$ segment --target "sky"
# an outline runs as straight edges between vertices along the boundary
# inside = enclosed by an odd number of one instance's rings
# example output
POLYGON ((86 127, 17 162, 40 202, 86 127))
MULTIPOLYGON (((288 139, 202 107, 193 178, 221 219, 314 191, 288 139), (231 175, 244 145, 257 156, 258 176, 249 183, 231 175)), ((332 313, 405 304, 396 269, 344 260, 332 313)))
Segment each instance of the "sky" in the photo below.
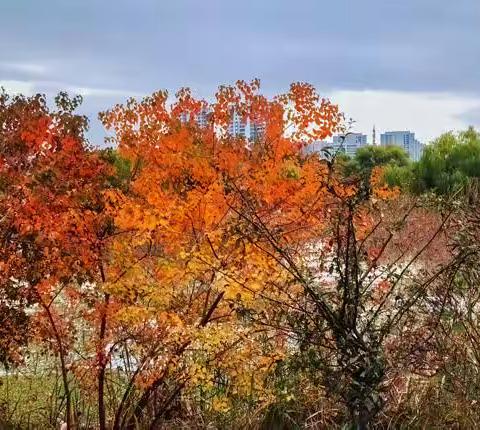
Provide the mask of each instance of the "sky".
POLYGON ((141 97, 159 89, 166 89, 173 93, 180 87, 188 86, 200 97, 211 98, 218 85, 234 83, 238 79, 260 78, 265 94, 275 94, 286 90, 292 81, 306 81, 314 84, 321 95, 328 97, 355 121, 352 131, 364 132, 370 136, 374 124, 378 133, 388 130, 412 130, 422 142, 428 142, 445 131, 462 129, 470 125, 480 128, 480 0, 163 0, 0 0, 0 83, 8 92, 30 94, 41 92, 52 98, 60 90, 85 96, 82 111, 92 119, 90 138, 99 145, 105 134, 96 118, 97 113, 132 96, 141 97))

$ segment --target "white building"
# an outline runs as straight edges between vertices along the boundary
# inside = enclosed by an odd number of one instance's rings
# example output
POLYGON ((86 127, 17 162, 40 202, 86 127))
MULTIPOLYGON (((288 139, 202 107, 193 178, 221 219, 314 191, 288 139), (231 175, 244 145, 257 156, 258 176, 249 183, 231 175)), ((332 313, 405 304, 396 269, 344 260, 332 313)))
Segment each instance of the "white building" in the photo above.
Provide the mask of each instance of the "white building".
POLYGON ((413 146, 409 152, 409 154, 412 159, 412 160, 417 161, 422 157, 425 146, 425 145, 416 139, 413 146))
POLYGON ((332 144, 334 152, 342 152, 349 156, 354 156, 359 148, 363 147, 367 145, 367 135, 360 133, 348 133, 345 135, 337 135, 333 136, 333 144, 332 144))
POLYGON ((381 145, 384 146, 392 146, 392 145, 400 147, 405 150, 405 151, 413 161, 418 161, 421 157, 424 149, 424 145, 417 140, 414 133, 409 131, 389 131, 381 134, 381 145))
POLYGON ((238 137, 243 137, 243 139, 246 135, 246 124, 243 120, 241 116, 238 112, 233 112, 228 128, 228 132, 231 136, 238 137))
POLYGON ((251 142, 252 141, 256 141, 262 138, 265 132, 266 126, 264 122, 256 122, 252 121, 251 123, 250 121, 250 133, 249 133, 251 142))
POLYGON ((329 142, 324 140, 314 142, 308 145, 304 150, 305 154, 318 153, 321 157, 326 155, 325 149, 333 156, 341 153, 353 157, 358 149, 367 145, 367 136, 360 133, 353 133, 351 134, 333 136, 333 142, 329 142))
POLYGON ((204 107, 196 117, 196 122, 198 126, 204 128, 208 126, 208 123, 211 112, 211 110, 204 107))
MULTIPOLYGON (((248 133, 250 141, 257 141, 262 138, 265 132, 266 126, 265 122, 261 121, 249 121, 249 123, 245 122, 237 112, 233 112, 232 117, 228 125, 228 132, 231 136, 245 138, 248 133)), ((212 113, 212 109, 205 108, 200 111, 200 113, 195 116, 195 121, 198 126, 203 128, 207 127, 212 113)), ((180 120, 184 123, 188 122, 190 118, 188 113, 182 113, 180 116, 180 120)))
POLYGON ((333 143, 322 140, 323 141, 316 141, 312 143, 307 146, 303 150, 305 154, 310 154, 317 153, 321 156, 325 155, 322 151, 326 149, 329 149, 331 153, 332 151, 332 144, 333 143))
MULTIPOLYGON (((210 114, 211 114, 211 110, 210 109, 204 108, 195 116, 195 121, 199 127, 203 127, 201 128, 207 127, 210 114)), ((180 114, 180 120, 183 124, 184 123, 188 122, 190 118, 190 114, 184 112, 180 114)))

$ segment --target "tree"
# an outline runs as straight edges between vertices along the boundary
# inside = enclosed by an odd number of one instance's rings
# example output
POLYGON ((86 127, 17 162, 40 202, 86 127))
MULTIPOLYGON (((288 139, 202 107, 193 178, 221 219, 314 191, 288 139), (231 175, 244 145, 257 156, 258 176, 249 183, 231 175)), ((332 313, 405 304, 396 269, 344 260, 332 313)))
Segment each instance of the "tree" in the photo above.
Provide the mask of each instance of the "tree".
POLYGON ((370 172, 374 167, 379 166, 393 165, 402 167, 408 165, 409 161, 407 153, 401 148, 396 146, 374 146, 370 145, 358 149, 354 158, 355 167, 360 171, 366 171, 370 172))
MULTIPOLYGON (((133 415, 123 419, 131 429, 136 421, 144 420, 147 407, 156 408, 154 422, 165 417, 175 397, 193 380, 198 386, 198 372, 212 380, 211 371, 216 371, 233 391, 252 387, 250 367, 256 364, 253 387, 261 387, 262 376, 282 354, 281 334, 267 326, 258 326, 248 317, 251 307, 265 310, 272 304, 261 297, 268 280, 282 279, 286 274, 254 244, 253 229, 244 221, 243 200, 250 193, 280 227, 302 216, 299 202, 308 195, 311 201, 318 190, 318 177, 327 173, 317 159, 305 164, 299 157, 301 146, 310 140, 327 137, 340 123, 341 117, 337 108, 318 96, 310 85, 293 83, 289 92, 269 100, 258 92, 258 80, 249 84, 240 81, 233 87, 220 87, 214 104, 194 99, 188 90, 180 90, 172 107, 168 109, 166 92, 158 92, 140 102, 132 100, 101 115, 105 127, 115 130, 119 153, 132 165, 131 186, 124 192, 113 191, 110 197, 117 227, 124 232, 114 246, 117 266, 108 277, 115 280, 115 273, 123 273, 126 267, 136 268, 119 283, 112 283, 110 292, 132 306, 143 308, 147 302, 155 314, 166 315, 158 326, 158 345, 162 353, 162 360, 149 358, 150 367, 143 369, 151 375, 135 405, 126 409, 127 396, 115 422, 120 423, 124 410, 133 410, 133 415), (248 143, 245 139, 227 134, 227 126, 234 111, 244 120, 262 124, 267 143, 248 143), (222 356, 229 356, 233 363, 217 359, 214 366, 205 367, 205 358, 216 352, 222 356), (209 125, 200 128, 194 119, 202 111, 210 112, 209 125), (270 339, 268 348, 251 342, 260 335, 270 339), (159 404, 154 397, 169 389, 159 404), (172 364, 166 373, 163 363, 166 358, 172 364), (198 358, 191 362, 192 347, 196 349, 198 358), (232 336, 232 331, 243 334, 240 339, 232 336), (253 363, 246 359, 255 350, 253 363)), ((310 226, 312 235, 318 227, 312 213, 303 229, 310 226)), ((137 384, 143 374, 134 371, 129 386, 137 384)))
POLYGON ((39 323, 28 327, 28 335, 36 333, 52 341, 52 347, 59 356, 66 399, 66 419, 69 429, 72 423, 71 399, 68 372, 68 345, 72 340, 68 318, 62 309, 56 308, 54 301, 61 294, 68 294, 72 284, 94 279, 93 272, 98 271, 101 255, 102 223, 98 216, 102 209, 100 194, 105 167, 101 160, 86 148, 84 134, 88 119, 72 113, 81 101, 80 97, 71 99, 62 93, 56 98, 57 110, 50 112, 42 95, 30 97, 16 96, 11 99, 3 92, 0 97, 0 206, 1 210, 0 231, 2 242, 0 250, 0 279, 2 306, 11 310, 5 315, 9 319, 5 336, 7 348, 1 355, 12 354, 12 344, 18 349, 18 340, 25 340, 25 324, 28 324, 27 310, 35 303, 41 309, 35 317, 39 323))
POLYGON ((476 178, 480 177, 480 138, 477 132, 472 128, 457 135, 451 133, 447 133, 441 136, 425 148, 423 155, 414 170, 415 178, 414 191, 419 192, 432 191, 442 194, 449 194, 457 192, 469 182, 471 178, 476 178))
POLYGON ((364 182, 368 183, 372 170, 376 167, 388 168, 393 166, 403 168, 408 167, 410 163, 408 156, 403 149, 396 146, 377 146, 369 145, 359 149, 351 160, 345 164, 344 170, 344 174, 348 176, 355 175, 361 177, 364 182))
POLYGON ((414 190, 415 181, 414 164, 411 164, 406 166, 391 165, 387 165, 384 170, 383 174, 383 178, 386 184, 387 184, 391 187, 398 187, 403 191, 408 193, 414 190))
MULTIPOLYGON (((389 219, 381 218, 382 209, 368 199, 362 189, 362 184, 353 185, 350 179, 335 183, 335 172, 331 172, 322 179, 323 189, 329 191, 321 198, 328 208, 327 217, 322 219, 322 225, 327 226, 327 230, 317 231, 306 242, 294 240, 280 229, 272 227, 251 202, 246 202, 242 212, 257 234, 257 240, 264 252, 288 270, 291 279, 282 287, 286 293, 293 284, 299 286, 301 294, 293 303, 297 303, 295 318, 284 320, 283 325, 289 327, 294 338, 302 340, 302 348, 314 361, 320 380, 345 402, 355 428, 366 428, 382 407, 381 387, 386 374, 393 368, 386 358, 386 348, 392 338, 401 338, 401 329, 407 318, 414 327, 424 324, 419 310, 431 293, 431 288, 453 263, 448 259, 439 265, 431 265, 430 270, 417 271, 420 260, 443 233, 449 215, 422 229, 423 239, 418 236, 399 239, 405 224, 409 225, 417 204, 401 209, 389 219)), ((383 199, 393 192, 382 186, 380 171, 371 181, 374 199, 383 199)), ((407 357, 415 353, 416 345, 410 347, 407 357)), ((286 302, 284 312, 288 315, 287 309, 292 303, 286 302)))
POLYGON ((353 158, 344 157, 336 155, 332 161, 336 164, 336 168, 341 175, 348 177, 359 184, 362 191, 367 199, 371 191, 370 180, 372 173, 375 169, 382 168, 383 175, 388 185, 392 187, 399 186, 403 186, 405 182, 400 182, 400 178, 405 181, 411 168, 411 164, 404 150, 396 146, 375 146, 369 145, 359 149, 353 158))

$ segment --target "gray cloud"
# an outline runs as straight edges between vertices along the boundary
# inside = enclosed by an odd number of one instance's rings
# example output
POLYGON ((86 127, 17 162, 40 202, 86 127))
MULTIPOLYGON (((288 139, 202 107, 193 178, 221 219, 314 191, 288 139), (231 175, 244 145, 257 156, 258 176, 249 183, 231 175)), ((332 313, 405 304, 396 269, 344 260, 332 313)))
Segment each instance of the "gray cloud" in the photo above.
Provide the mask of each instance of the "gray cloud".
POLYGON ((1 2, 0 11, 3 18, 0 30, 0 44, 3 58, 10 62, 33 64, 49 68, 52 80, 77 82, 85 86, 127 86, 133 91, 150 90, 159 87, 174 87, 194 81, 207 86, 214 86, 219 82, 260 75, 273 86, 280 86, 300 77, 316 81, 321 87, 443 90, 480 92, 480 82, 477 78, 480 62, 479 28, 480 4, 477 0, 463 0, 452 2, 433 0, 367 0, 363 1, 345 0, 330 1, 306 0, 289 1, 277 0, 231 2, 218 0, 161 2, 151 0, 129 1, 37 1, 18 0, 14 2, 1 2))
POLYGON ((108 103, 121 101, 129 94, 144 94, 160 88, 173 90, 184 85, 193 86, 202 96, 209 96, 218 84, 259 77, 268 92, 283 90, 292 80, 306 80, 315 84, 321 92, 336 90, 364 90, 427 91, 480 96, 480 43, 480 2, 476 0, 441 1, 437 0, 261 0, 202 0, 176 0, 171 2, 155 0, 44 0, 16 0, 0 2, 0 50, 2 54, 0 80, 34 81, 36 90, 51 93, 64 88, 94 88, 96 93, 87 92, 85 109, 89 112, 108 107, 108 103))

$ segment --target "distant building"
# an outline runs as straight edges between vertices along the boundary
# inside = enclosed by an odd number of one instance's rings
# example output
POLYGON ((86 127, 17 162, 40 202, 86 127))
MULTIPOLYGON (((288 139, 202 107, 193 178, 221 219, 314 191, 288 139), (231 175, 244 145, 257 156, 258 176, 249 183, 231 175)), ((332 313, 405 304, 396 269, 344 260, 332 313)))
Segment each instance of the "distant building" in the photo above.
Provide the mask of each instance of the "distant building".
POLYGON ((367 136, 360 133, 352 133, 345 135, 339 135, 333 136, 333 142, 324 141, 324 140, 314 142, 308 145, 304 150, 305 154, 317 153, 321 156, 326 155, 325 150, 327 150, 332 155, 342 153, 353 157, 358 149, 367 145, 367 136))
POLYGON ((243 120, 241 116, 238 112, 234 111, 228 127, 228 132, 231 136, 238 137, 246 137, 246 124, 243 120))
MULTIPOLYGON (((264 122, 259 121, 259 122, 250 121, 248 125, 237 112, 233 112, 228 127, 228 133, 233 136, 245 138, 248 131, 249 135, 249 140, 254 141, 259 140, 264 135, 266 126, 264 122)), ((203 128, 208 126, 212 110, 204 107, 195 117, 195 121, 198 126, 203 128)), ((180 121, 184 123, 188 122, 190 119, 190 113, 182 113, 180 116, 180 121)))
POLYGON ((397 146, 403 148, 412 160, 417 161, 421 158, 424 149, 424 145, 417 140, 414 133, 409 131, 389 131, 381 134, 381 146, 397 146))
MULTIPOLYGON (((211 114, 211 110, 206 108, 203 108, 195 117, 195 121, 199 127, 203 127, 201 128, 207 127, 210 114, 211 114)), ((180 114, 180 120, 183 124, 184 123, 188 122, 190 119, 190 114, 185 112, 184 112, 180 114)))
POLYGON ((182 112, 180 115, 180 119, 181 123, 185 123, 188 122, 189 118, 189 114, 185 112, 182 112))
POLYGON ((409 153, 412 160, 417 161, 422 157, 424 149, 425 149, 425 144, 421 143, 421 142, 415 139, 414 145, 412 149, 411 149, 409 153))
POLYGON ((303 150, 305 154, 310 154, 317 153, 321 156, 325 155, 322 151, 326 149, 330 149, 332 152, 332 143, 330 142, 325 141, 321 140, 323 141, 316 141, 312 143, 307 146, 303 150))
POLYGON ((333 144, 332 144, 334 152, 342 152, 349 156, 354 156, 359 148, 363 147, 367 145, 367 135, 360 133, 349 133, 345 135, 337 135, 333 136, 333 144))
POLYGON ((250 124, 250 140, 252 141, 256 141, 262 138, 265 132, 265 130, 266 126, 264 122, 256 122, 252 121, 250 124))
POLYGON ((208 126, 209 116, 210 118, 211 113, 212 113, 210 109, 205 108, 204 107, 196 117, 196 122, 198 126, 204 128, 208 126))

